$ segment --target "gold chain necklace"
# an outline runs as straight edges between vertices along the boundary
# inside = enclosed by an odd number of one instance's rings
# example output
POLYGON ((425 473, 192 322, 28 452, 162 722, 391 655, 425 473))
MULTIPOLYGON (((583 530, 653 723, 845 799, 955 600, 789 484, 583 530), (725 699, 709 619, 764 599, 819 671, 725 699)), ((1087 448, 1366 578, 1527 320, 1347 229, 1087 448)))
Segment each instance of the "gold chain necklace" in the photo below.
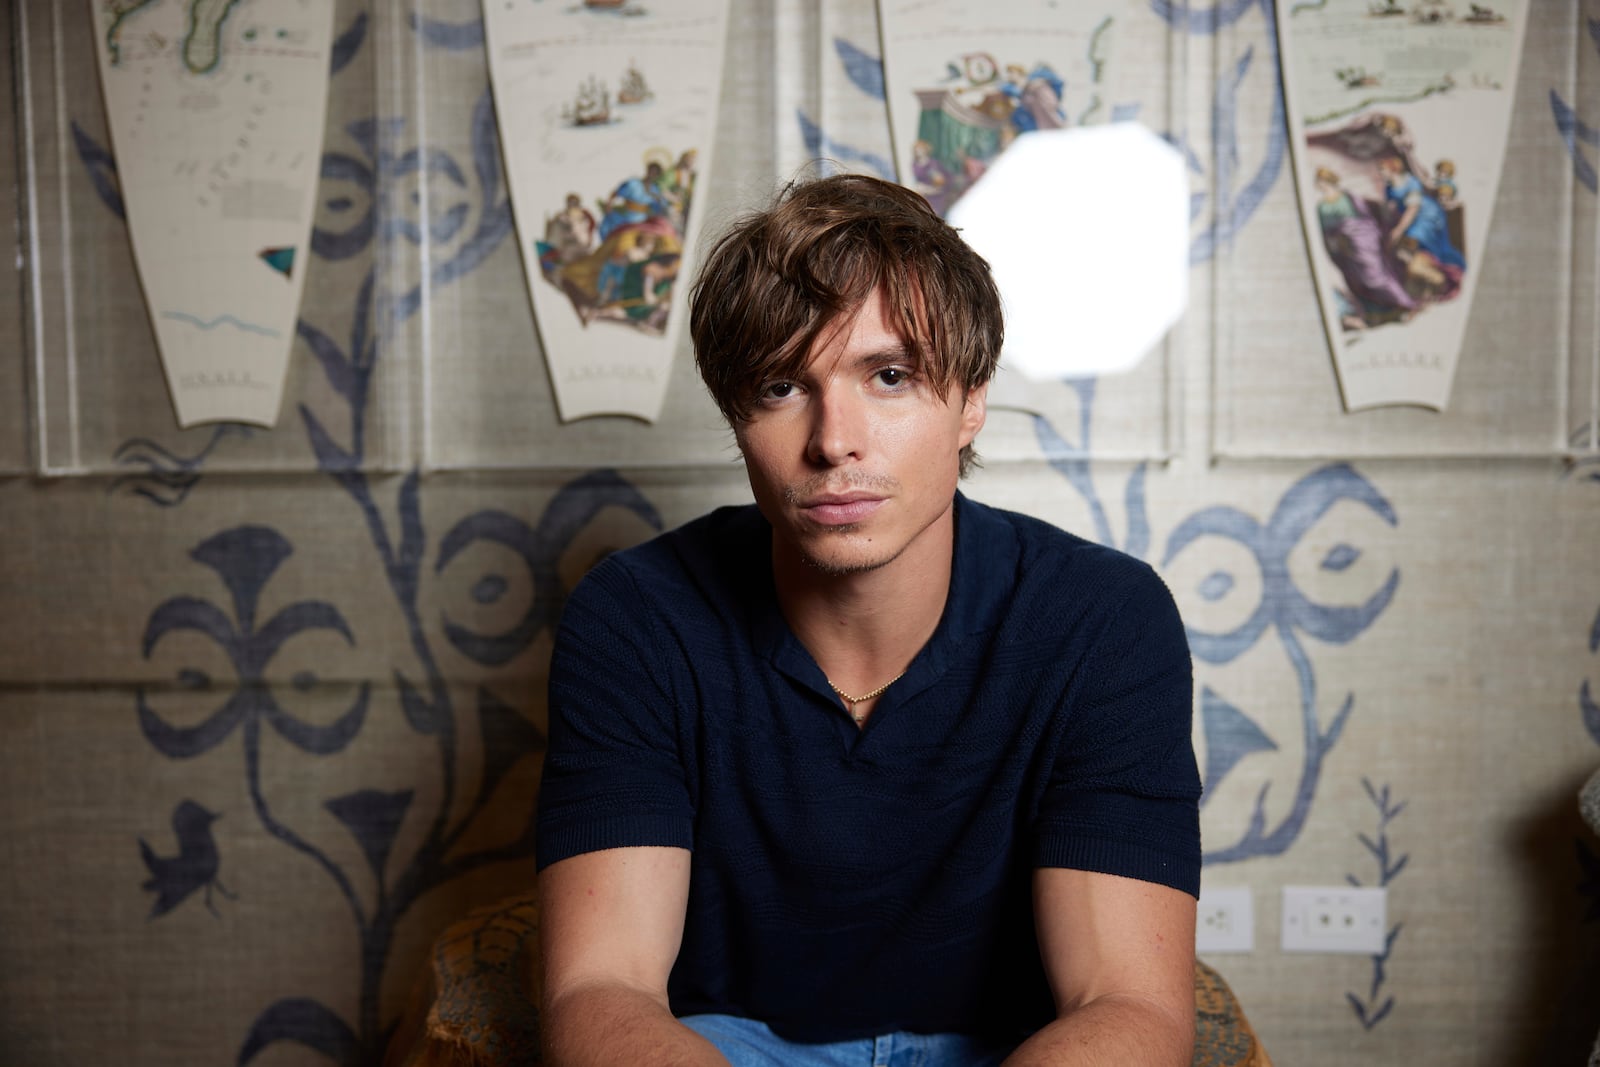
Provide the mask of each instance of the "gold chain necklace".
POLYGON ((829 686, 845 703, 853 721, 859 726, 863 724, 866 714, 858 714, 854 711, 856 705, 872 700, 882 694, 907 672, 903 671, 880 686, 861 696, 853 696, 847 693, 829 679, 825 678, 829 686))

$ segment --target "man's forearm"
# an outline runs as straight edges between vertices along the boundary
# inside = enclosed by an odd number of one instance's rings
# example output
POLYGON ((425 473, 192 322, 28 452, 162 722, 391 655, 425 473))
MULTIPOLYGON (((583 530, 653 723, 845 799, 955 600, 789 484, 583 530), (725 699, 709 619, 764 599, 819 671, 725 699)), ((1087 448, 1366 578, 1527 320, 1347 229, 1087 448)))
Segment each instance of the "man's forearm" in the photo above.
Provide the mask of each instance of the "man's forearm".
POLYGON ((675 1019, 665 1005, 645 991, 609 984, 578 988, 545 1005, 543 1022, 545 1062, 552 1067, 610 1067, 616 1064, 638 1064, 647 1067, 728 1067, 727 1062, 711 1043, 675 1019))
POLYGON ((1194 1023, 1192 1015, 1180 1018, 1151 1001, 1134 996, 1113 994, 1101 997, 1057 1018, 1022 1044, 1005 1061, 1003 1067, 1189 1067, 1193 1055, 1194 1023))

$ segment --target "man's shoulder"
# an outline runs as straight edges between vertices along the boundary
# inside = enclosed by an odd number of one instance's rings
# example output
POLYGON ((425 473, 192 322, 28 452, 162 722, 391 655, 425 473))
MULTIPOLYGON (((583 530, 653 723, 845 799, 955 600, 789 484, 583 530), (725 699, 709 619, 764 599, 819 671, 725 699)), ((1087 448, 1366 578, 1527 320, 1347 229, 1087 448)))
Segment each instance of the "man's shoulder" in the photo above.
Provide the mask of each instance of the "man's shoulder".
POLYGON ((639 544, 613 552, 593 566, 574 592, 575 597, 605 589, 618 596, 641 597, 654 605, 683 610, 697 603, 719 603, 728 599, 760 573, 766 561, 767 527, 754 505, 721 507, 639 544))
POLYGON ((1177 616, 1167 584, 1146 561, 1064 530, 1034 516, 968 502, 963 514, 966 559, 958 571, 969 584, 960 599, 963 612, 972 629, 993 629, 998 640, 1036 645, 1079 646, 1121 625, 1136 627, 1177 616))
POLYGON ((964 500, 964 521, 968 522, 977 540, 991 545, 1008 537, 1015 546, 1014 559, 1018 587, 1034 587, 1066 582, 1079 589, 1086 583, 1096 587, 1118 588, 1137 587, 1161 580, 1149 563, 1122 551, 1085 538, 1032 515, 964 500))

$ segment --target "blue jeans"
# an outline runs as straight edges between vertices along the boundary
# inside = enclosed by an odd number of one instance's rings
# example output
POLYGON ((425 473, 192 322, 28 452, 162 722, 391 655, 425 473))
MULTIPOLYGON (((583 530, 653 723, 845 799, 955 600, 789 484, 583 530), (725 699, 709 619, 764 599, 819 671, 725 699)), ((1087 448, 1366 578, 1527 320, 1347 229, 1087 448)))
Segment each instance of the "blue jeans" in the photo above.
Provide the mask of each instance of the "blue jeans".
POLYGON ((728 1015, 705 1014, 681 1017, 681 1022, 711 1042, 729 1060, 731 1067, 996 1067, 1012 1050, 1012 1045, 1001 1046, 966 1035, 899 1032, 863 1039, 822 1044, 791 1043, 775 1035, 765 1023, 728 1015))

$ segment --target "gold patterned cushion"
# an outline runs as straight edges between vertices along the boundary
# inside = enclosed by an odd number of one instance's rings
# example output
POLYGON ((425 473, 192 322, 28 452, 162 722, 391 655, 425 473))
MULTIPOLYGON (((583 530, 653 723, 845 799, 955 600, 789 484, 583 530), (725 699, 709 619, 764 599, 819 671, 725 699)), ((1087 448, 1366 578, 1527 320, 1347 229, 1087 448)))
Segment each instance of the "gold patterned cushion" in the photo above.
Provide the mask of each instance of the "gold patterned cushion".
POLYGON ((1230 988, 1218 973, 1203 962, 1197 961, 1195 979, 1196 1013, 1196 1040, 1192 1067, 1272 1067, 1270 1059, 1261 1045, 1230 988))
MULTIPOLYGON (((539 1063, 537 938, 538 916, 536 895, 531 891, 476 910, 446 929, 434 943, 428 971, 419 978, 408 1010, 389 1046, 383 1067, 501 1067, 539 1063)), ((1196 1014, 1196 1048, 1191 1067, 1272 1067, 1227 983, 1208 965, 1197 962, 1195 978, 1196 1014)))
POLYGON ((538 911, 536 894, 530 891, 475 910, 446 929, 434 942, 427 970, 419 977, 408 1009, 388 1047, 383 1067, 504 1067, 539 1063, 537 935, 538 911))

